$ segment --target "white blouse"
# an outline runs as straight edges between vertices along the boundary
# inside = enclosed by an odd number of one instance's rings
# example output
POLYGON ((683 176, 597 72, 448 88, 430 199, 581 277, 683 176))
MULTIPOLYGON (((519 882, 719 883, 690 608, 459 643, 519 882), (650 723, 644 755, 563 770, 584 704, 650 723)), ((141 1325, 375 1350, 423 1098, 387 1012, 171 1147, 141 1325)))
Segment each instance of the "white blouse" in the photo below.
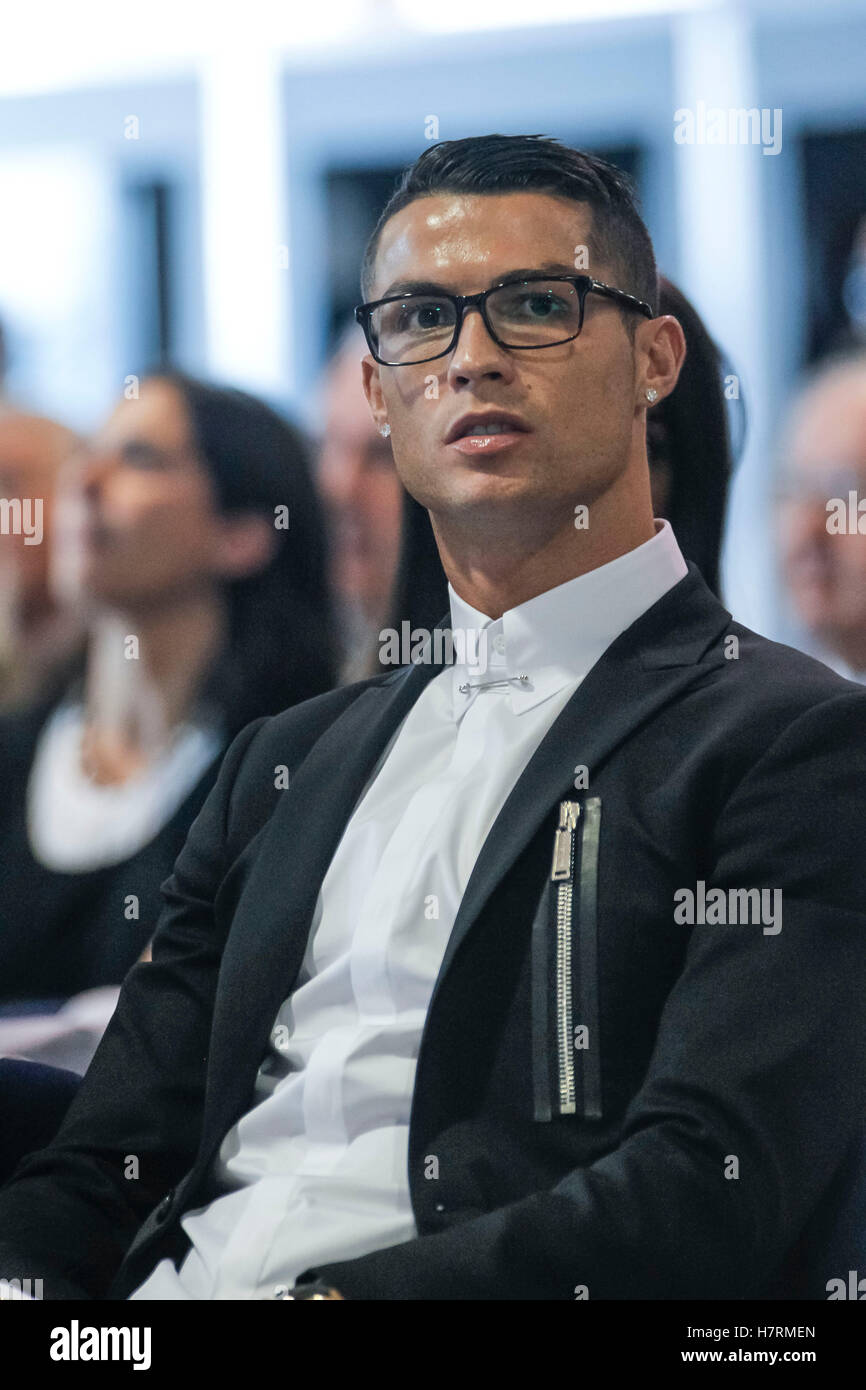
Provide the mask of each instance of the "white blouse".
POLYGON ((223 741, 214 729, 190 723, 181 725, 169 748, 138 773, 119 785, 102 785, 92 782, 81 769, 80 750, 84 725, 82 704, 65 702, 55 708, 41 732, 27 788, 27 826, 31 849, 36 859, 46 867, 57 872, 84 872, 119 863, 139 852, 160 832, 222 749, 223 741))

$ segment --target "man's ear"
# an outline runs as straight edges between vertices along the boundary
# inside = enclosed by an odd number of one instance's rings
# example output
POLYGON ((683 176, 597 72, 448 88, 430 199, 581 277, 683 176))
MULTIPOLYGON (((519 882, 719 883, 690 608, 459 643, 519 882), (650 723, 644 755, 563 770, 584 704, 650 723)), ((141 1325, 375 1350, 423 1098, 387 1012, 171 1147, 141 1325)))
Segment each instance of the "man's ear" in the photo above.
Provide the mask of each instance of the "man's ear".
POLYGON ((382 391, 379 366, 371 355, 367 354, 361 360, 363 386, 377 429, 387 422, 387 412, 382 391))
POLYGON ((636 347, 638 347, 636 381, 638 408, 646 408, 651 402, 647 400, 647 391, 654 391, 653 401, 657 402, 670 395, 676 385, 686 354, 685 336, 678 320, 672 315, 663 315, 641 323, 638 327, 636 337, 636 347))
POLYGON ((220 519, 220 538, 215 563, 215 572, 227 579, 239 579, 258 573, 266 567, 276 552, 277 542, 275 527, 263 514, 255 512, 235 512, 220 519))

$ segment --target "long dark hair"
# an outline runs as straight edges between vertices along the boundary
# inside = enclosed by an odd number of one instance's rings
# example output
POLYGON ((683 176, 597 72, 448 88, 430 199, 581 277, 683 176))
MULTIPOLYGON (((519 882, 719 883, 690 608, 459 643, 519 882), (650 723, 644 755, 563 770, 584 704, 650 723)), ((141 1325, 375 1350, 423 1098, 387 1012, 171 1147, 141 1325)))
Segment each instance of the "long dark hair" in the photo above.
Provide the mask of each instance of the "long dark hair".
POLYGON ((157 368, 142 379, 163 381, 175 387, 184 400, 200 455, 211 476, 222 512, 255 511, 275 525, 278 507, 288 507, 288 528, 275 527, 277 545, 272 559, 260 572, 224 584, 229 614, 229 633, 226 648, 206 679, 200 696, 219 712, 229 737, 257 716, 270 714, 330 689, 336 682, 335 638, 331 600, 326 577, 326 544, 323 514, 312 480, 309 445, 300 431, 263 401, 238 389, 206 383, 177 370, 157 368))
POLYGON ((742 399, 734 403, 740 408, 729 417, 724 387, 726 361, 694 307, 671 281, 660 278, 659 313, 675 315, 682 326, 687 346, 686 358, 674 391, 649 413, 647 435, 650 466, 666 463, 670 469, 670 496, 665 511, 684 555, 698 566, 708 586, 718 595, 720 588, 720 561, 729 484, 735 461, 732 442, 739 453, 741 442, 734 439, 734 426, 742 433, 742 399))
MULTIPOLYGON (((408 621, 412 628, 433 629, 437 622, 449 613, 448 581, 442 566, 427 509, 419 504, 404 488, 400 550, 387 611, 384 616, 383 627, 394 629, 399 635, 402 622, 408 621)), ((380 662, 378 641, 375 648, 371 645, 366 658, 366 674, 370 676, 393 671, 394 667, 380 662)))

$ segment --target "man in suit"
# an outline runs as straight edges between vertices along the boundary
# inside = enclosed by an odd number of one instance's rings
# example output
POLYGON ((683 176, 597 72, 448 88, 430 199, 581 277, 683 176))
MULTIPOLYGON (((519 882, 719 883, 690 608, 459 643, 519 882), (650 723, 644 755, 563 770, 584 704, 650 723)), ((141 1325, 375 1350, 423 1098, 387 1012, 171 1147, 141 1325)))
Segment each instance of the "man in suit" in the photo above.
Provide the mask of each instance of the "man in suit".
POLYGON ((684 353, 678 321, 656 315, 653 249, 628 189, 615 169, 546 138, 491 136, 434 145, 409 169, 374 233, 364 267, 365 391, 407 488, 429 511, 450 583, 451 611, 405 666, 251 725, 236 739, 165 888, 152 959, 127 977, 116 1014, 57 1138, 25 1161, 0 1196, 0 1276, 43 1278, 45 1297, 204 1299, 319 1297, 405 1299, 743 1298, 797 1290, 797 1251, 859 1137, 866 1106, 866 1064, 861 1021, 866 982, 866 927, 860 874, 866 764, 866 693, 822 666, 735 623, 652 514, 645 444, 646 408, 673 390, 684 353))

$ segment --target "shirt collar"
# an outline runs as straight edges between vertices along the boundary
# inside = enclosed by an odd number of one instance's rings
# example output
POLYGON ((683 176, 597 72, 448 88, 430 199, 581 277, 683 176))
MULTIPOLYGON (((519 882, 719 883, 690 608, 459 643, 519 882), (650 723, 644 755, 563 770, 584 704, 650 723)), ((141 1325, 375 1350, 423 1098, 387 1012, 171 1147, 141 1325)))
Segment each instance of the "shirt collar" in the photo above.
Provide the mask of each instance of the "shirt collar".
POLYGON ((485 690, 460 691, 460 685, 510 678, 509 685, 490 689, 490 694, 505 694, 515 715, 532 709, 570 684, 578 684, 618 636, 689 572, 668 521, 657 519, 655 536, 636 548, 599 567, 555 587, 506 612, 496 621, 471 606, 448 585, 455 656, 452 672, 452 713, 457 720, 485 690), (525 684, 518 681, 520 675, 529 677, 525 684))

